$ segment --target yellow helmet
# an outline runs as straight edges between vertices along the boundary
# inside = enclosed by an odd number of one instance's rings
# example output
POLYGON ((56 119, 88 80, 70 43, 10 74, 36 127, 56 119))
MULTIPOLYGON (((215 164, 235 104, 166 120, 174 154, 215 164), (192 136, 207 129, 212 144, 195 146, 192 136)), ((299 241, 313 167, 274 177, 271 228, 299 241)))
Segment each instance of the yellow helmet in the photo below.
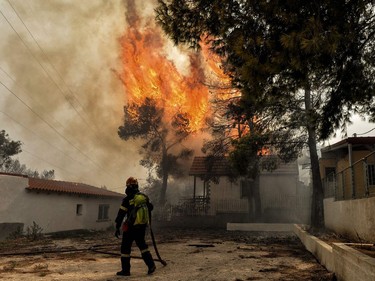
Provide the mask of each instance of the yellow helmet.
POLYGON ((133 177, 129 177, 126 182, 126 186, 134 185, 138 185, 138 183, 137 179, 133 177))

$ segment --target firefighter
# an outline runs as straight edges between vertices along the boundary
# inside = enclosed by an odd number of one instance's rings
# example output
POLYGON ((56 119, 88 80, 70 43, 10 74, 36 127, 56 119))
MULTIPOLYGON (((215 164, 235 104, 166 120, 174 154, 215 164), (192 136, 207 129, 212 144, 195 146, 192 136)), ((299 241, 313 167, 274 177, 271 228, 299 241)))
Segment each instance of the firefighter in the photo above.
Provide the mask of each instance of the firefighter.
POLYGON ((148 274, 151 274, 155 271, 156 267, 152 256, 145 241, 145 234, 147 226, 149 222, 149 213, 153 207, 147 196, 139 191, 138 182, 136 178, 131 177, 127 179, 125 192, 126 196, 123 200, 115 220, 116 224, 116 229, 115 236, 119 239, 121 224, 122 228, 121 261, 122 270, 116 273, 117 275, 124 276, 130 276, 130 257, 132 244, 134 240, 141 252, 144 261, 148 268, 148 274), (124 222, 125 215, 126 217, 125 222, 124 222))

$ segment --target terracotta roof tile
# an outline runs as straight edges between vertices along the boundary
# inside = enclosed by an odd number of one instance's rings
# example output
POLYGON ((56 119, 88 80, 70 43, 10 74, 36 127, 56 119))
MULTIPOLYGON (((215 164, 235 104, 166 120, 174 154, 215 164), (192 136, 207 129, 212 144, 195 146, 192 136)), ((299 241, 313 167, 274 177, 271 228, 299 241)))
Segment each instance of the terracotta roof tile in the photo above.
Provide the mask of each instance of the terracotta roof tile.
POLYGON ((218 158, 199 157, 195 157, 189 172, 189 175, 199 175, 197 176, 206 175, 210 170, 210 174, 215 175, 229 175, 230 173, 230 168, 229 163, 227 158, 222 158, 216 157, 218 158), (209 166, 212 165, 211 167, 209 166))
POLYGON ((52 192, 73 194, 82 195, 94 196, 115 197, 123 197, 124 195, 119 193, 104 189, 85 184, 79 183, 51 180, 42 179, 34 178, 29 178, 29 184, 26 188, 27 190, 43 192, 52 192))

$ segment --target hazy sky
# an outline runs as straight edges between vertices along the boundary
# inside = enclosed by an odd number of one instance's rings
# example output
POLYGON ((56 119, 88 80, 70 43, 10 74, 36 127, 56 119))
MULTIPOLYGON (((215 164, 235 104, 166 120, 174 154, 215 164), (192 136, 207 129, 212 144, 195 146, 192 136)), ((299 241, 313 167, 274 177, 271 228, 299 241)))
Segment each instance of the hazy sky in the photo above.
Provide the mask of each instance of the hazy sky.
MULTIPOLYGON (((57 180, 81 182, 98 186, 106 185, 110 189, 122 192, 124 182, 128 176, 138 176, 142 181, 146 176, 145 171, 139 165, 139 158, 136 147, 119 139, 117 129, 121 124, 126 96, 123 85, 114 72, 121 72, 120 48, 119 39, 126 30, 126 16, 125 0, 26 0, 0 0, 0 129, 5 129, 13 140, 21 140, 23 144, 23 152, 18 156, 19 160, 30 168, 39 170, 54 169, 57 180)), ((348 135, 364 133, 375 126, 355 119, 353 126, 349 126, 348 135)), ((140 1, 136 0, 138 10, 148 16, 152 16, 154 0, 140 1)), ((340 139, 338 135, 331 143, 340 139)))
POLYGON ((133 146, 119 139, 116 128, 122 123, 123 107, 126 99, 123 85, 112 70, 121 72, 119 39, 126 29, 124 2, 119 0, 114 1, 90 0, 50 0, 0 0, 0 119, 1 129, 5 129, 12 139, 23 141, 23 151, 17 158, 29 167, 41 171, 45 169, 55 169, 56 179, 82 182, 99 186, 105 185, 109 188, 122 191, 124 182, 129 175, 143 177, 144 173, 138 163, 139 159, 137 151, 133 146))

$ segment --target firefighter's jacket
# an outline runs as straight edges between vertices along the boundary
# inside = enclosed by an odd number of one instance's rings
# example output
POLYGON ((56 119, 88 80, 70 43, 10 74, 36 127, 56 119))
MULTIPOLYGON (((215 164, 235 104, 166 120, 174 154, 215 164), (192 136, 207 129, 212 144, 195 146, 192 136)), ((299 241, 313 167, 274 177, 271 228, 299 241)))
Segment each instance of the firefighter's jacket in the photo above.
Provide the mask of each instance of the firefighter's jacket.
POLYGON ((118 212, 117 216, 115 220, 117 229, 120 228, 123 221, 126 215, 126 222, 129 226, 138 225, 144 225, 149 223, 149 213, 152 209, 152 205, 149 201, 149 197, 144 194, 139 192, 134 195, 126 196, 123 200, 118 212))

